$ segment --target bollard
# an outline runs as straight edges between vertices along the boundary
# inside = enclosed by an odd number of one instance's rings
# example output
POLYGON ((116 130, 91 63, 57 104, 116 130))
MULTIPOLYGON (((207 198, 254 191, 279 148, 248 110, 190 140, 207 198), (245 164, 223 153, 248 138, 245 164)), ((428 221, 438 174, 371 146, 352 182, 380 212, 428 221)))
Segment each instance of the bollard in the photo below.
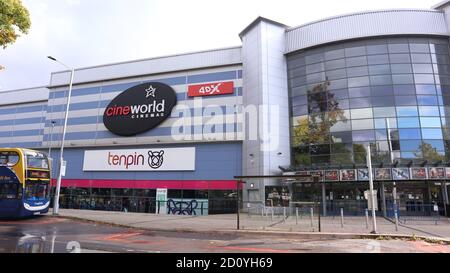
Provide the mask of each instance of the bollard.
POLYGON ((272 206, 271 213, 271 221, 273 221, 274 214, 274 210, 272 206))
POLYGON ((366 224, 366 229, 370 228, 369 227, 369 220, 368 213, 368 209, 365 209, 366 224))
POLYGON ((343 208, 340 209, 341 217, 341 226, 343 229, 344 225, 344 221, 343 208))
POLYGON ((298 208, 296 208, 296 225, 298 225, 298 208))
POLYGON ((313 227, 313 208, 310 208, 311 220, 311 227, 313 227))
POLYGON ((251 217, 250 212, 250 207, 248 207, 248 217, 250 218, 251 217))
POLYGON ((396 210, 394 213, 395 219, 395 223, 396 231, 398 231, 398 215, 396 210))
POLYGON ((262 218, 264 218, 264 214, 265 206, 262 206, 261 209, 261 214, 262 218))
POLYGON ((285 220, 286 216, 286 207, 283 207, 283 217, 285 220))

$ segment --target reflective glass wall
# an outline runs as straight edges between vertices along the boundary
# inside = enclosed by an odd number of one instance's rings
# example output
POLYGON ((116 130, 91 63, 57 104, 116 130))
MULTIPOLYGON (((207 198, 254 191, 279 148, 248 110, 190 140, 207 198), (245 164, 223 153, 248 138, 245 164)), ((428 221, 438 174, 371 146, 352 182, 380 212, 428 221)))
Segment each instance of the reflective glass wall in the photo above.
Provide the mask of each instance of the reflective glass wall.
POLYGON ((294 53, 287 56, 290 99, 292 164, 298 166, 366 164, 365 146, 371 144, 373 164, 397 162, 403 164, 419 164, 425 162, 446 162, 450 157, 450 151, 448 145, 449 134, 447 128, 450 115, 450 67, 449 44, 447 38, 398 37, 370 39, 339 43, 294 53))

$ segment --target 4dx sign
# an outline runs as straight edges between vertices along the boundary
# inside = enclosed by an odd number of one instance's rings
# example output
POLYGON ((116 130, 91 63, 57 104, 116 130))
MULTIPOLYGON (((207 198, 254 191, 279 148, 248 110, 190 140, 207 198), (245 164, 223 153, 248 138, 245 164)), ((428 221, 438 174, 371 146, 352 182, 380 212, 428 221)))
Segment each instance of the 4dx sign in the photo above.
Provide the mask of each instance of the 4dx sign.
POLYGON ((228 94, 233 94, 234 92, 234 83, 233 81, 230 81, 226 82, 208 83, 204 84, 192 85, 188 86, 188 96, 190 97, 207 96, 215 95, 228 94))

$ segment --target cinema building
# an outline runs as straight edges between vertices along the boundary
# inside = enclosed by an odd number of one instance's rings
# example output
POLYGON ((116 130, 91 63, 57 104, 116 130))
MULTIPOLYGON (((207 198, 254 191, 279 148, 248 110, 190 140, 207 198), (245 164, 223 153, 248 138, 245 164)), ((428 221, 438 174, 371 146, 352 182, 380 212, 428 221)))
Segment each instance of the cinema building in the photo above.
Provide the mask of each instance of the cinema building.
MULTIPOLYGON (((368 189, 367 146, 371 146, 371 158, 380 213, 390 209, 395 200, 401 210, 422 210, 426 205, 443 211, 449 198, 447 181, 450 177, 450 136, 447 122, 450 122, 450 3, 446 1, 429 10, 390 10, 363 12, 333 17, 294 27, 260 17, 240 32, 241 46, 117 63, 76 69, 69 113, 64 156, 68 169, 62 181, 61 207, 148 212, 155 212, 155 200, 172 200, 167 209, 179 206, 184 213, 206 214, 234 212, 236 208, 236 176, 268 176, 288 174, 318 175, 318 180, 265 178, 247 180, 242 186, 242 196, 247 206, 295 206, 303 202, 321 200, 325 214, 343 206, 348 211, 360 211, 367 207, 364 192, 368 189)), ((70 77, 70 70, 51 73, 49 85, 45 87, 2 92, 0 103, 0 147, 17 146, 49 151, 57 167, 70 77)), ((53 176, 57 177, 58 168, 54 167, 53 176)))

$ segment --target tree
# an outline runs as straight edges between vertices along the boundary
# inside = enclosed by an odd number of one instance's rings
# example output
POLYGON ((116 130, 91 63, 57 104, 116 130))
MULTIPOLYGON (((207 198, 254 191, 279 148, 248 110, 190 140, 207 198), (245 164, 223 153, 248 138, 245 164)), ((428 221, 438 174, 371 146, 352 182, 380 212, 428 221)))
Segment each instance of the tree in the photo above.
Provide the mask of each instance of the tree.
POLYGON ((0 46, 6 48, 10 44, 14 43, 18 37, 20 37, 19 33, 27 34, 30 27, 31 23, 28 10, 22 4, 21 0, 0 0, 0 46))

